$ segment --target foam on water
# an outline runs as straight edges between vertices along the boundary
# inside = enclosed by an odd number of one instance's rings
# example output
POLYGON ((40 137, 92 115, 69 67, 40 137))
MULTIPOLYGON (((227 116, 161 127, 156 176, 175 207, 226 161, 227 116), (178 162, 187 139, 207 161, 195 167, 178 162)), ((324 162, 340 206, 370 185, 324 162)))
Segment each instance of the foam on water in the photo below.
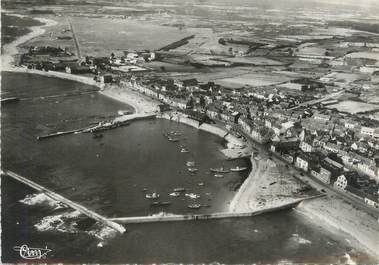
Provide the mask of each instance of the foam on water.
POLYGON ((27 205, 47 205, 55 210, 63 208, 67 208, 67 206, 62 203, 58 201, 54 200, 43 193, 36 193, 34 194, 30 194, 28 195, 23 199, 18 202, 20 202, 27 205))
POLYGON ((39 231, 56 231, 72 233, 78 233, 79 231, 75 226, 75 224, 74 219, 78 217, 81 213, 78 211, 70 211, 72 212, 67 212, 60 214, 51 216, 47 216, 43 218, 40 222, 34 225, 35 228, 39 231))
POLYGON ((87 233, 93 236, 94 236, 102 241, 106 241, 113 238, 117 235, 117 231, 107 226, 96 224, 96 227, 95 227, 87 233))

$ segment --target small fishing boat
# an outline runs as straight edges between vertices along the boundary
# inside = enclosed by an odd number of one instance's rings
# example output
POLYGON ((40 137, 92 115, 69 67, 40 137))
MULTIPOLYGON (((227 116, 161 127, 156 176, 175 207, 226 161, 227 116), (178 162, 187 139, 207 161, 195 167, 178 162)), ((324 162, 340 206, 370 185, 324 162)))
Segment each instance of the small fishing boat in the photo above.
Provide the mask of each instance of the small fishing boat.
POLYGON ((189 151, 189 150, 185 148, 181 148, 181 151, 179 152, 184 153, 188 153, 189 151))
POLYGON ((170 201, 165 201, 163 202, 154 202, 150 205, 155 206, 168 206, 172 204, 170 201))
POLYGON ((198 186, 204 186, 204 184, 205 183, 202 182, 198 183, 198 186))
POLYGON ((179 140, 179 138, 173 138, 169 136, 168 139, 170 142, 178 142, 179 140))
POLYGON ((231 168, 230 171, 234 172, 238 172, 247 170, 247 167, 242 167, 236 166, 235 168, 231 168))
POLYGON ((193 193, 186 193, 185 196, 191 198, 192 199, 196 199, 200 198, 200 195, 193 193))
POLYGON ((214 176, 217 178, 223 178, 225 176, 221 174, 215 174, 214 176))
POLYGON ((120 110, 116 113, 118 113, 119 116, 120 114, 120 116, 132 114, 132 112, 128 110, 120 110))
POLYGON ((148 199, 156 199, 160 197, 161 196, 157 193, 154 192, 150 194, 146 194, 145 197, 148 199))
POLYGON ((174 188, 173 191, 176 192, 183 192, 187 189, 183 188, 179 187, 180 188, 174 188))
POLYGON ((192 173, 194 173, 198 171, 198 169, 196 168, 191 167, 187 169, 189 170, 188 171, 192 173))
POLYGON ((229 173, 230 171, 230 170, 223 168, 225 167, 221 167, 219 168, 210 168, 210 171, 216 173, 229 173))
POLYGON ((191 204, 187 206, 189 207, 187 208, 194 209, 198 209, 202 206, 199 204, 191 204))
POLYGON ((176 197, 180 196, 180 192, 176 191, 173 192, 168 194, 169 196, 176 197))
POLYGON ((191 167, 195 166, 195 162, 193 161, 187 161, 186 164, 187 167, 191 167))

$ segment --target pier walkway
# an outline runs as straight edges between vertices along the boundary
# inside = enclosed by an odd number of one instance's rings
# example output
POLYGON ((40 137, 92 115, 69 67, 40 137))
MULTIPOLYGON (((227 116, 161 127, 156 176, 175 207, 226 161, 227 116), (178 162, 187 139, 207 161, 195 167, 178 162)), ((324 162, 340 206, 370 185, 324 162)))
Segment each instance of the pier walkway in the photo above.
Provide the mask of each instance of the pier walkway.
POLYGON ((275 207, 248 212, 225 212, 206 214, 186 214, 186 215, 166 213, 148 216, 126 217, 110 218, 109 220, 122 224, 144 223, 159 222, 182 221, 188 221, 205 220, 216 219, 235 218, 256 216, 261 214, 290 209, 294 208, 302 202, 304 201, 321 197, 326 195, 321 194, 321 195, 314 196, 306 198, 301 198, 295 201, 275 207))
POLYGON ((63 203, 74 209, 91 218, 102 223, 107 226, 112 228, 117 231, 121 233, 125 233, 126 229, 121 225, 102 216, 87 208, 68 199, 42 186, 32 181, 13 172, 8 170, 2 170, 2 175, 11 177, 12 178, 23 183, 36 190, 55 200, 63 203))
MULTIPOLYGON (((112 120, 108 124, 108 125, 98 125, 82 128, 65 131, 63 131, 52 133, 45 135, 37 136, 37 140, 42 140, 54 137, 66 135, 71 134, 82 133, 86 133, 93 132, 95 128, 96 129, 101 129, 106 130, 113 129, 120 126, 126 125, 126 122, 145 119, 155 118, 157 114, 153 113, 146 113, 140 114, 136 113, 136 114, 125 115, 117 117, 112 120), (109 126, 111 125, 115 125, 117 127, 109 126)), ((105 124, 105 122, 101 122, 103 123, 105 124)))

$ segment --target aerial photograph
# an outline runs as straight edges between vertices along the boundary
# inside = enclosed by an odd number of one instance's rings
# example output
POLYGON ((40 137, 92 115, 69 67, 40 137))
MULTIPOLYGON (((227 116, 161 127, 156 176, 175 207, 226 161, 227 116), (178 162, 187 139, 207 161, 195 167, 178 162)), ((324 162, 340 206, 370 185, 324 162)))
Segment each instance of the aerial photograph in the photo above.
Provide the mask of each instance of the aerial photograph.
POLYGON ((365 264, 379 264, 379 0, 1 0, 1 264, 365 264))

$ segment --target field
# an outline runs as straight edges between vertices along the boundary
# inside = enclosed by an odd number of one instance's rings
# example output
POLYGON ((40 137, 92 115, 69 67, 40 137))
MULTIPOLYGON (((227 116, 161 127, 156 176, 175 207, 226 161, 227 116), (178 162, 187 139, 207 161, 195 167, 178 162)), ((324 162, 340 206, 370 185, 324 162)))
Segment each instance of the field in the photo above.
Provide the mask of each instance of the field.
POLYGON ((9 15, 5 13, 2 13, 1 16, 1 41, 3 45, 9 43, 13 41, 18 37, 26 34, 30 32, 29 28, 27 27, 43 25, 42 24, 42 23, 37 20, 33 20, 33 19, 27 17, 15 16, 9 15))
POLYGON ((37 46, 48 46, 66 48, 71 52, 76 53, 75 47, 74 43, 72 39, 66 39, 63 37, 73 37, 67 20, 62 17, 56 17, 58 16, 51 17, 49 16, 46 18, 54 20, 56 24, 43 28, 46 30, 43 34, 38 36, 23 44, 22 47, 37 46))
POLYGON ((339 102, 338 104, 334 104, 327 107, 330 108, 334 108, 338 110, 339 111, 353 114, 366 112, 370 111, 379 110, 379 105, 375 104, 370 104, 362 102, 347 100, 345 101, 339 102))
POLYGON ((255 87, 260 86, 267 86, 274 85, 282 83, 295 79, 287 76, 279 75, 274 75, 271 73, 249 73, 247 74, 246 74, 230 78, 226 78, 217 80, 216 83, 223 85, 227 87, 235 88, 239 88, 245 86, 255 87))
POLYGON ((373 52, 354 52, 356 53, 351 53, 347 55, 346 56, 346 57, 351 58, 360 58, 369 59, 373 59, 377 61, 377 65, 379 62, 379 53, 373 52))
POLYGON ((175 41, 177 41, 192 34, 185 30, 181 30, 171 27, 157 25, 125 19, 81 18, 76 17, 70 19, 78 40, 82 54, 101 56, 109 56, 110 53, 115 52, 121 53, 126 50, 137 50, 150 49, 152 50, 160 48, 175 41))

